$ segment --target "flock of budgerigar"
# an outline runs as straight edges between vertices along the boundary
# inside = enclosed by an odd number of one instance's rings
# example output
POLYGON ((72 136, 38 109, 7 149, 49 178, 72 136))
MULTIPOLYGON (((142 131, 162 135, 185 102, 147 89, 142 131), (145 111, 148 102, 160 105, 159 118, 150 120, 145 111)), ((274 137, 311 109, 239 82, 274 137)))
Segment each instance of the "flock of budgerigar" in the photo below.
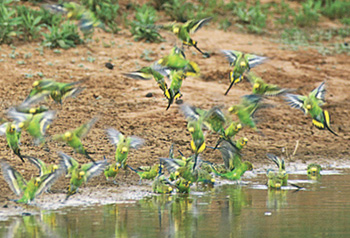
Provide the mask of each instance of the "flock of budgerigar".
MULTIPOLYGON (((311 117, 311 123, 320 130, 325 129, 337 136, 330 126, 330 116, 328 111, 322 109, 325 99, 325 82, 320 82, 319 86, 307 95, 292 94, 293 90, 266 83, 262 78, 250 71, 254 67, 265 62, 269 58, 232 50, 222 50, 222 55, 226 57, 232 70, 229 75, 230 83, 224 94, 228 94, 232 86, 246 80, 252 85, 252 94, 243 96, 238 104, 230 106, 226 113, 222 106, 217 106, 207 109, 202 109, 182 102, 179 107, 188 122, 187 129, 191 135, 190 146, 194 154, 188 158, 179 151, 175 157, 175 145, 170 146, 168 158, 162 158, 153 166, 142 166, 136 169, 128 165, 128 154, 130 149, 137 149, 143 145, 145 140, 136 136, 126 136, 114 128, 107 129, 106 133, 116 149, 114 162, 106 160, 96 161, 91 156, 92 152, 85 149, 82 140, 98 120, 97 116, 75 129, 52 136, 52 140, 61 142, 72 148, 75 152, 85 156, 92 162, 84 164, 80 164, 73 158, 57 150, 60 160, 57 164, 49 165, 37 158, 22 154, 20 141, 22 133, 27 133, 32 137, 35 145, 39 146, 43 149, 47 149, 47 140, 45 134, 58 113, 41 104, 49 99, 62 104, 67 97, 76 97, 83 89, 84 80, 68 83, 57 82, 51 79, 46 79, 35 81, 29 94, 22 104, 10 108, 7 113, 7 120, 3 119, 0 132, 6 139, 9 147, 23 162, 29 161, 39 168, 40 175, 32 178, 28 181, 5 160, 0 161, 4 178, 13 192, 21 198, 15 202, 22 203, 29 203, 43 192, 48 190, 63 174, 70 178, 66 199, 75 194, 83 183, 87 183, 90 179, 103 173, 107 179, 114 182, 120 170, 130 170, 140 175, 140 182, 144 179, 152 180, 152 190, 156 193, 171 193, 175 190, 179 193, 189 193, 191 185, 195 183, 214 185, 216 177, 231 180, 239 180, 246 171, 254 169, 252 163, 248 161, 242 161, 242 155, 241 151, 248 142, 247 138, 234 138, 243 127, 247 127, 259 133, 264 134, 257 127, 254 115, 259 109, 268 106, 263 99, 273 96, 282 96, 291 107, 299 109, 311 117), (201 154, 205 149, 221 151, 224 164, 215 164, 201 159, 201 154), (205 134, 207 130, 218 135, 217 142, 211 146, 206 145, 205 134)), ((197 21, 192 20, 185 23, 171 23, 171 24, 159 26, 174 33, 182 42, 182 47, 174 47, 168 54, 151 65, 133 72, 125 73, 126 77, 143 80, 154 79, 163 93, 168 102, 166 110, 176 101, 187 98, 180 91, 183 81, 188 77, 195 77, 200 75, 200 69, 196 62, 187 59, 184 50, 184 45, 195 48, 206 57, 210 56, 198 48, 197 43, 189 36, 211 20, 211 17, 197 21)), ((287 184, 288 176, 286 172, 284 160, 271 154, 266 156, 278 166, 276 170, 267 170, 268 188, 279 189, 287 184)), ((313 164, 308 167, 308 173, 313 176, 317 176, 322 168, 318 164, 313 164)), ((108 68, 113 69, 109 63, 108 68)))

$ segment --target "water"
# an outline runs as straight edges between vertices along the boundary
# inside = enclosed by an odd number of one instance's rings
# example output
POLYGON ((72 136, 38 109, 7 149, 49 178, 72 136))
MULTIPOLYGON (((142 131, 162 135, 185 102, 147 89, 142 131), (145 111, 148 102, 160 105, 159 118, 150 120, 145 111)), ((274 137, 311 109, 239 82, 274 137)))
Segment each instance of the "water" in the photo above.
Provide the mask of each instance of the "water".
POLYGON ((297 191, 293 186, 286 190, 276 191, 268 191, 264 185, 266 179, 262 174, 243 185, 227 184, 204 191, 192 191, 190 195, 156 196, 146 198, 140 201, 130 201, 130 203, 88 207, 67 207, 63 209, 52 211, 41 210, 39 215, 11 217, 4 221, 0 221, 0 237, 201 237, 302 237, 350 237, 350 175, 346 173, 335 175, 323 175, 319 181, 308 180, 305 175, 295 174, 289 176, 291 181, 307 189, 297 191))

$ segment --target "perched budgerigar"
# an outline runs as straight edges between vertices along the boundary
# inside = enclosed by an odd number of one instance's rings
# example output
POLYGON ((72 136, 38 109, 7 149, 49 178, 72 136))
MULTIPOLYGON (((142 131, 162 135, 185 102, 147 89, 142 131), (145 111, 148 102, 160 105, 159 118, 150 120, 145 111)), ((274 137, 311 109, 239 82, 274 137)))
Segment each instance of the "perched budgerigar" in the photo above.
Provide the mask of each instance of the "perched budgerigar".
POLYGON ((49 189, 57 180, 64 172, 64 165, 60 166, 55 172, 49 173, 39 177, 33 177, 28 181, 25 180, 21 174, 3 160, 0 162, 2 169, 3 175, 5 180, 8 184, 13 192, 18 196, 22 195, 22 197, 14 202, 27 204, 32 201, 43 192, 49 189))
POLYGON ((124 170, 127 169, 127 161, 128 155, 130 148, 134 149, 138 149, 140 147, 144 144, 144 140, 136 136, 125 137, 122 133, 118 131, 113 128, 108 128, 107 131, 108 136, 112 144, 115 145, 116 149, 115 158, 116 162, 120 163, 121 166, 124 170))
POLYGON ((173 190, 172 186, 171 186, 169 181, 165 178, 162 168, 160 168, 158 172, 158 174, 154 180, 152 184, 152 188, 154 193, 163 194, 167 194, 172 192, 173 190))
POLYGON ((64 142, 74 149, 75 152, 85 155, 87 158, 94 162, 94 160, 89 156, 90 152, 87 152, 82 143, 81 139, 85 137, 96 122, 99 118, 95 117, 92 119, 87 123, 82 125, 74 130, 68 131, 63 134, 61 134, 53 136, 54 141, 55 140, 64 142))
POLYGON ((254 129, 255 130, 257 130, 256 124, 254 118, 254 114, 258 109, 259 108, 262 97, 257 95, 246 95, 242 97, 241 96, 241 100, 239 104, 232 106, 228 109, 230 113, 236 114, 240 122, 243 126, 248 126, 254 129))
POLYGON ((281 189, 283 181, 281 177, 277 174, 279 173, 271 169, 270 169, 268 170, 267 171, 267 176, 268 180, 267 185, 269 189, 277 189, 277 190, 281 189))
POLYGON ((105 176, 107 181, 109 181, 110 178, 112 178, 114 183, 116 183, 115 179, 118 173, 120 168, 121 168, 121 164, 117 163, 119 162, 115 162, 111 164, 110 164, 105 168, 104 173, 105 176))
POLYGON ((269 84, 265 83, 261 77, 259 77, 253 73, 251 72, 249 72, 246 77, 251 84, 252 86, 252 93, 255 94, 265 96, 277 96, 282 95, 291 91, 292 90, 281 88, 278 86, 273 84, 269 84))
POLYGON ((176 22, 165 25, 159 26, 164 29, 172 32, 181 40, 184 45, 192 46, 205 56, 209 58, 209 54, 203 52, 199 49, 197 45, 197 41, 193 40, 190 35, 194 33, 207 23, 212 19, 211 17, 199 20, 190 20, 184 23, 178 23, 176 22))
POLYGON ((321 130, 327 129, 333 134, 337 136, 337 134, 331 129, 330 124, 330 116, 327 110, 323 110, 321 107, 325 102, 325 82, 322 82, 319 86, 306 96, 291 94, 286 94, 286 100, 291 107, 301 109, 305 114, 305 115, 309 114, 311 116, 313 125, 321 130))
POLYGON ((34 143, 37 145, 41 145, 46 142, 45 141, 45 135, 46 131, 52 122, 55 117, 56 112, 51 110, 40 113, 33 114, 29 113, 24 113, 18 112, 15 108, 11 108, 8 112, 8 117, 12 119, 17 122, 20 129, 24 130, 30 134, 34 139, 34 143))
POLYGON ((0 127, 0 135, 5 136, 8 144, 11 150, 24 162, 23 156, 21 154, 19 144, 21 133, 21 131, 15 123, 11 122, 4 122, 0 127))
POLYGON ((231 50, 222 50, 222 52, 226 57, 229 62, 231 67, 233 67, 232 71, 230 73, 229 77, 230 81, 230 85, 226 92, 225 91, 225 95, 227 95, 233 85, 238 83, 242 81, 244 76, 243 77, 244 73, 249 72, 250 69, 264 62, 267 58, 265 57, 255 55, 251 54, 246 54, 242 52, 231 50))
POLYGON ((80 165, 76 160, 71 157, 64 154, 65 153, 61 153, 59 154, 61 158, 60 164, 64 164, 68 172, 71 176, 70 183, 67 194, 65 201, 66 200, 73 194, 77 193, 78 189, 83 183, 87 183, 91 178, 97 176, 104 171, 108 163, 107 160, 104 160, 98 161, 94 163, 89 163, 80 165))
POLYGON ((321 165, 313 163, 312 163, 308 165, 307 170, 307 175, 311 177, 315 177, 320 176, 320 172, 322 169, 321 165))
POLYGON ((272 154, 267 154, 267 157, 276 164, 278 168, 278 173, 277 171, 276 175, 282 182, 282 186, 287 186, 288 184, 288 175, 286 171, 285 164, 285 162, 283 158, 281 159, 278 157, 272 154))

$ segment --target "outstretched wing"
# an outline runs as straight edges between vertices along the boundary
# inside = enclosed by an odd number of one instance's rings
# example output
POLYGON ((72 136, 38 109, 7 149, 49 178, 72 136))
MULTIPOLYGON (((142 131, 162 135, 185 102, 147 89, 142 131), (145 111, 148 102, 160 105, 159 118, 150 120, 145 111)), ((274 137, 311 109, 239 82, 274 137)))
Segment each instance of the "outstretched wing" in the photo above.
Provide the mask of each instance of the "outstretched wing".
POLYGON ((41 160, 32 156, 28 156, 24 155, 22 157, 27 159, 39 169, 39 175, 40 177, 44 175, 44 174, 47 170, 47 167, 45 163, 41 160))
POLYGON ((242 55, 242 52, 231 50, 221 50, 221 52, 225 55, 227 59, 230 63, 230 64, 234 64, 238 58, 242 55))
POLYGON ((59 178, 65 172, 65 168, 61 166, 59 166, 59 167, 56 171, 45 175, 40 177, 41 182, 40 183, 38 188, 35 193, 35 196, 37 196, 51 187, 59 178))
POLYGON ((268 152, 267 157, 276 164, 279 169, 285 169, 284 159, 281 160, 281 159, 273 154, 269 154, 268 152))
POLYGON ((240 166, 241 164, 241 163, 240 159, 239 159, 241 156, 237 148, 231 143, 227 141, 223 141, 219 149, 222 155, 222 157, 224 161, 225 166, 227 169, 231 169, 234 167, 236 168, 240 166), (240 157, 238 158, 234 158, 237 154, 240 157))
POLYGON ((196 21, 189 21, 185 23, 185 26, 187 30, 190 34, 192 34, 199 30, 201 28, 213 18, 211 17, 207 18, 206 18, 196 21))
POLYGON ((97 122, 98 118, 99 117, 95 117, 91 119, 88 123, 84 124, 78 128, 74 130, 74 133, 76 133, 76 136, 80 138, 82 138, 86 136, 91 129, 93 125, 97 122))
POLYGON ((322 101, 323 102, 325 102, 325 95, 326 91, 325 86, 325 82, 322 82, 319 86, 312 91, 311 94, 315 96, 315 98, 322 101))
POLYGON ((110 140, 113 145, 117 146, 121 139, 122 138, 124 137, 122 133, 118 131, 113 128, 110 128, 106 130, 108 136, 110 140))
POLYGON ((0 126, 0 136, 2 136, 6 135, 6 130, 9 123, 10 122, 6 122, 1 125, 0 126))
POLYGON ((101 172, 103 172, 108 164, 107 160, 100 160, 102 161, 98 161, 89 168, 87 169, 86 174, 86 181, 84 182, 88 182, 92 177, 98 176, 101 172))
POLYGON ((24 191, 26 186, 26 182, 20 173, 18 172, 6 162, 3 160, 0 161, 3 175, 5 180, 8 184, 11 190, 18 196, 24 191))
POLYGON ((292 94, 286 94, 286 98, 285 100, 291 107, 296 108, 302 110, 305 114, 306 112, 306 111, 303 105, 304 105, 304 100, 307 98, 304 96, 292 94))
POLYGON ((78 167, 79 165, 79 163, 73 158, 69 156, 62 152, 58 152, 58 154, 61 159, 60 164, 63 164, 66 169, 67 170, 71 170, 71 168, 73 169, 78 167))
POLYGON ((176 172, 177 169, 181 167, 174 159, 164 158, 159 158, 161 164, 165 165, 165 168, 169 171, 167 172, 172 173, 176 172))
POLYGON ((180 107, 180 108, 186 119, 190 121, 191 120, 198 120, 200 118, 201 114, 199 112, 200 109, 193 106, 191 106, 187 104, 182 104, 180 107))
POLYGON ((245 54, 247 61, 248 59, 249 67, 252 68, 256 66, 261 64, 267 60, 267 57, 265 57, 249 54, 245 54))
POLYGON ((136 149, 140 148, 145 142, 145 140, 136 136, 131 136, 129 137, 130 143, 130 147, 136 149))
MULTIPOLYGON (((40 131, 42 135, 45 135, 46 131, 49 126, 53 121, 55 117, 56 112, 51 110, 49 111, 43 112, 42 118, 41 118, 39 122, 40 126, 40 131)), ((39 116, 38 114, 34 116, 39 116)))

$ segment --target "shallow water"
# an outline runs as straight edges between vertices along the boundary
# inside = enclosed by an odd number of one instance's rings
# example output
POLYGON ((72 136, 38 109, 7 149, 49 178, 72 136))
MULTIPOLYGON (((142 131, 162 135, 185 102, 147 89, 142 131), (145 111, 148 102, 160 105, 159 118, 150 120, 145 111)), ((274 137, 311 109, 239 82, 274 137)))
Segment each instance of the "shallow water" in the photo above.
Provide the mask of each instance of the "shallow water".
POLYGON ((0 221, 0 237, 273 237, 350 237, 350 176, 349 171, 339 174, 325 173, 318 181, 308 180, 306 175, 296 174, 289 174, 290 181, 306 188, 298 191, 292 185, 281 191, 269 191, 264 184, 266 179, 262 173, 243 185, 231 184, 224 184, 211 189, 192 189, 191 194, 187 196, 181 195, 166 195, 149 197, 138 201, 111 205, 83 207, 67 207, 63 209, 52 211, 41 210, 40 214, 15 217, 10 217, 4 221, 0 221))

